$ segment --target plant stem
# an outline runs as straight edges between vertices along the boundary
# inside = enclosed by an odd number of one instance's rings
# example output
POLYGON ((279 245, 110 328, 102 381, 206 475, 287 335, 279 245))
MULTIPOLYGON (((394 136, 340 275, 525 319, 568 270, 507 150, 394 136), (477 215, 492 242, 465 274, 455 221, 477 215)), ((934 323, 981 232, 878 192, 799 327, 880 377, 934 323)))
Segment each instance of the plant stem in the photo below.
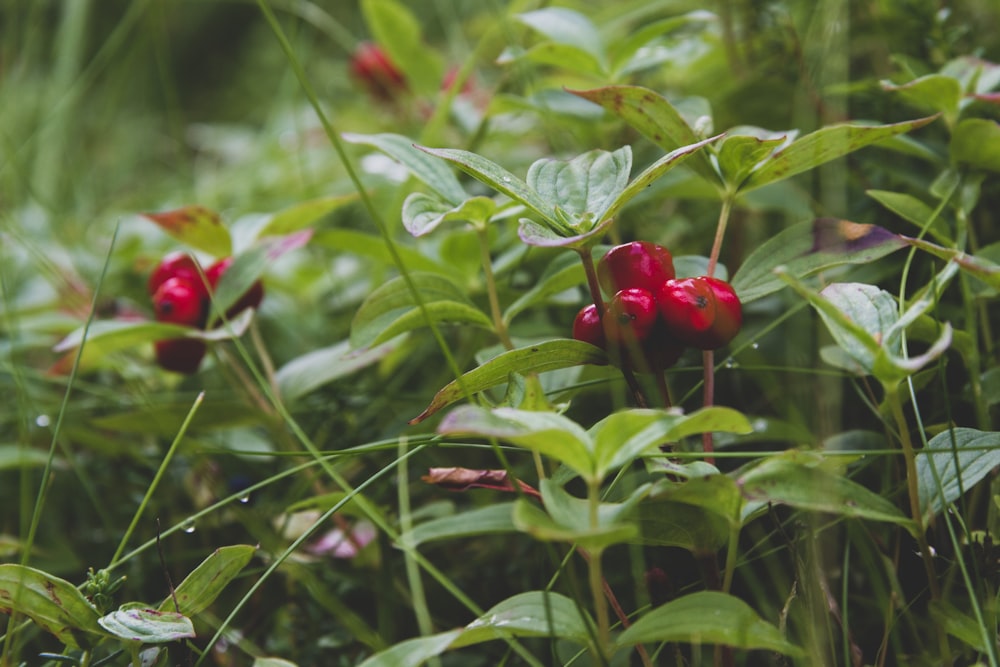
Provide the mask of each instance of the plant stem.
POLYGON ((577 250, 583 264, 592 300, 597 310, 599 317, 603 318, 605 310, 605 306, 601 292, 600 284, 597 276, 596 269, 590 250, 587 248, 577 250))
MULTIPOLYGON (((421 636, 430 636, 433 632, 433 625, 419 566, 413 558, 410 552, 404 552, 405 571, 411 594, 413 609, 421 636)), ((398 442, 397 449, 397 501, 399 505, 400 521, 400 529, 405 533, 412 529, 412 515, 409 494, 408 458, 405 456, 408 445, 406 437, 401 437, 398 442)), ((431 664, 440 665, 440 661, 436 659, 431 664)))
POLYGON ((738 546, 740 530, 739 523, 734 523, 730 530, 729 541, 727 547, 724 575, 722 586, 722 592, 729 593, 732 585, 737 559, 738 546))
MULTIPOLYGON (((915 524, 918 546, 925 569, 932 601, 941 600, 941 591, 935 570, 920 503, 915 451, 905 417, 897 385, 886 383, 884 387, 887 399, 893 418, 897 425, 904 458, 911 516, 915 524)), ((942 625, 935 624, 943 664, 952 665, 947 636, 942 625)))
POLYGON ((672 407, 672 401, 668 385, 667 385, 665 372, 656 372, 657 387, 664 405, 664 408, 668 408, 672 407))
MULTIPOLYGON (((714 352, 711 350, 705 350, 703 354, 704 381, 703 388, 703 407, 711 407, 714 403, 714 352)), ((715 457, 712 455, 714 451, 713 437, 711 432, 704 432, 702 436, 703 451, 706 453, 705 461, 710 464, 715 465, 715 457)))
POLYGON ((597 625, 598 634, 597 639, 599 644, 596 648, 597 656, 597 664, 607 664, 608 648, 610 641, 610 621, 607 602, 603 588, 603 580, 601 564, 602 551, 598 549, 590 552, 588 563, 589 584, 591 589, 597 625))
POLYGON ((252 344, 257 353, 272 392, 280 399, 281 394, 278 386, 274 364, 261 335, 255 315, 249 327, 252 344))
POLYGON ((941 594, 940 587, 936 577, 932 557, 926 536, 919 496, 919 491, 915 453, 909 429, 906 423, 901 401, 895 385, 887 385, 885 389, 888 402, 893 418, 897 425, 904 458, 911 515, 916 527, 918 544, 928 579, 929 588, 933 599, 939 599, 941 594))
MULTIPOLYGON (((602 549, 597 548, 588 551, 589 559, 587 557, 589 581, 593 602, 597 627, 597 664, 603 664, 607 662, 610 640, 610 622, 607 598, 604 591, 604 580, 601 567, 602 549)), ((598 482, 590 482, 588 486, 589 525, 595 531, 599 526, 600 487, 598 482)))
POLYGON ((716 268, 721 250, 722 243, 724 238, 732 208, 734 195, 732 193, 726 192, 723 197, 715 236, 709 258, 706 275, 713 276, 716 268))
MULTIPOLYGON (((733 203, 734 193, 727 191, 723 196, 715 237, 710 254, 706 273, 710 277, 714 276, 733 203)), ((703 354, 704 382, 703 391, 703 407, 711 407, 714 403, 714 351, 706 350, 703 354)), ((705 460, 714 466, 715 460, 711 455, 714 450, 713 437, 711 432, 705 432, 702 436, 703 450, 708 455, 705 460)))
POLYGON ((495 330, 498 337, 506 350, 513 350, 514 346, 509 336, 508 330, 500 309, 495 277, 493 273, 490 251, 488 227, 484 226, 477 226, 477 237, 479 241, 480 251, 490 308, 495 330))

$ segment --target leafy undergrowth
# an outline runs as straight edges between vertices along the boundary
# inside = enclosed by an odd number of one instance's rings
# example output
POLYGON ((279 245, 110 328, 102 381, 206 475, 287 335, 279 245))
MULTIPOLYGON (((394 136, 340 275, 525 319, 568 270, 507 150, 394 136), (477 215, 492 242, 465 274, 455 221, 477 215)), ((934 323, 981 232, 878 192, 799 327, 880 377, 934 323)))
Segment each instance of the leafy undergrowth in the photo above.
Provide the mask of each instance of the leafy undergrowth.
POLYGON ((1000 12, 986 1, 951 10, 799 0, 768 4, 663 2, 463 3, 366 0, 339 8, 261 0, 254 3, 79 3, 4 9, 0 180, 3 416, 0 420, 0 665, 581 665, 997 665, 998 374, 994 330, 1000 286, 1000 55, 994 39, 1000 12))

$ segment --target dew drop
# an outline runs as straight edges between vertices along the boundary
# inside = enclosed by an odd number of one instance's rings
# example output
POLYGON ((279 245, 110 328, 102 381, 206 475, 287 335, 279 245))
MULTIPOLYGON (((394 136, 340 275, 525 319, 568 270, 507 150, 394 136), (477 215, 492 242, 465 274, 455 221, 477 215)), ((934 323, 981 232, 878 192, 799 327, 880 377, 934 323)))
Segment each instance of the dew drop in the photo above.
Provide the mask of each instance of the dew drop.
POLYGON ((250 502, 251 497, 249 493, 246 493, 238 498, 238 501, 243 504, 246 504, 250 502))
POLYGON ((508 183, 512 182, 511 181, 511 179, 509 176, 506 176, 502 177, 503 182, 508 183))
POLYGON ((754 350, 758 350, 760 346, 759 347, 759 343, 755 342, 753 344, 752 342, 751 348, 754 350))
POLYGON ((194 533, 196 529, 195 522, 190 519, 185 521, 182 527, 183 532, 190 534, 194 533))
POLYGON ((51 424, 51 420, 49 416, 45 414, 41 414, 36 417, 35 423, 38 427, 42 428, 46 428, 51 424))

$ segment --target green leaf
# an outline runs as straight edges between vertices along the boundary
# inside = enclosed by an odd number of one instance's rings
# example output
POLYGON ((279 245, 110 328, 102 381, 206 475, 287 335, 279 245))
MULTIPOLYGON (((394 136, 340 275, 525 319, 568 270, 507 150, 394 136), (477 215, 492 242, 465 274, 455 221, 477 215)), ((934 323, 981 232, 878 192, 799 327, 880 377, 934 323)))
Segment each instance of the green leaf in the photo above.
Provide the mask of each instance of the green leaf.
POLYGON ((192 571, 176 588, 173 596, 167 598, 159 607, 160 612, 176 611, 185 616, 194 616, 209 606, 229 583, 237 576, 250 561, 256 551, 256 547, 247 545, 233 545, 219 548, 192 571), (178 609, 174 606, 175 598, 178 609))
POLYGON ((960 121, 953 131, 949 148, 951 159, 958 163, 993 172, 1000 172, 1000 124, 994 121, 980 118, 971 118, 960 121))
POLYGON ((513 532, 517 530, 512 518, 514 503, 501 503, 464 511, 452 516, 441 517, 419 524, 400 536, 400 543, 414 547, 433 541, 480 535, 513 532))
POLYGON ((686 595, 656 608, 644 615, 618 637, 617 644, 621 646, 653 642, 723 645, 739 649, 763 649, 795 657, 804 655, 801 649, 787 641, 777 627, 761 619, 753 609, 740 599, 724 593, 712 591, 703 591, 686 595))
POLYGON ((655 485, 651 495, 651 502, 669 502, 697 507, 712 513, 725 520, 730 528, 740 524, 743 498, 738 485, 728 475, 714 474, 701 477, 695 477, 682 482, 663 480, 655 485))
POLYGON ((402 641, 364 660, 358 667, 418 667, 423 664, 429 659, 445 652, 456 638, 461 635, 462 630, 453 630, 444 633, 402 641))
POLYGON ((614 413, 596 424, 589 431, 594 442, 598 476, 602 477, 611 471, 628 463, 637 457, 652 452, 659 453, 657 446, 667 444, 687 436, 704 432, 725 432, 748 433, 753 430, 745 416, 733 409, 722 407, 708 407, 687 415, 676 414, 669 411, 633 409, 614 413))
POLYGON ((352 349, 349 341, 342 341, 331 346, 310 351, 289 361, 276 372, 275 376, 282 398, 286 401, 293 401, 330 382, 350 375, 381 360, 399 347, 399 341, 392 341, 373 347, 361 350, 352 349))
POLYGON ((0 471, 11 469, 38 467, 44 466, 48 460, 48 455, 46 452, 26 446, 12 445, 0 445, 0 471))
POLYGON ((626 35, 620 35, 613 43, 608 45, 612 60, 612 68, 615 78, 669 61, 670 57, 669 49, 659 50, 653 40, 675 30, 703 30, 713 24, 716 18, 711 12, 703 10, 694 10, 682 15, 638 25, 626 35), (666 54, 656 52, 666 50, 666 54))
MULTIPOLYGON (((351 326, 351 343, 355 348, 369 345, 387 329, 394 321, 417 308, 417 303, 409 283, 402 275, 389 281, 372 291, 355 314, 351 326)), ((426 307, 439 302, 464 304, 471 308, 463 289, 447 278, 438 274, 421 272, 413 272, 409 275, 413 285, 426 307)))
POLYGON ((957 116, 962 95, 961 85, 956 78, 940 74, 930 74, 901 85, 897 85, 887 81, 881 82, 882 89, 898 93, 902 98, 926 111, 937 112, 942 112, 950 123, 957 116))
MULTIPOLYGON (((921 229, 931 220, 934 212, 929 206, 920 200, 908 194, 877 190, 869 190, 865 193, 887 209, 921 229)), ((928 232, 941 243, 951 243, 947 221, 938 215, 928 227, 928 232)))
POLYGON ((213 307, 216 313, 224 313, 242 297, 277 259, 286 253, 301 247, 308 243, 312 236, 312 230, 307 229, 284 236, 263 238, 259 240, 249 249, 234 257, 231 263, 222 274, 211 297, 213 307))
POLYGON ((801 509, 898 524, 911 531, 915 530, 913 522, 902 513, 891 501, 840 475, 829 472, 821 468, 808 466, 782 458, 774 458, 765 461, 742 474, 737 481, 743 495, 749 502, 759 505, 769 503, 784 504, 801 509))
POLYGON ((798 223, 784 230, 761 245, 746 259, 732 279, 732 285, 744 304, 775 292, 784 287, 786 282, 773 271, 782 266, 785 272, 799 278, 810 276, 827 269, 846 264, 868 264, 907 245, 905 239, 881 227, 828 218, 819 218, 814 220, 798 223))
MULTIPOLYGON (((519 530, 528 534, 537 540, 563 542, 575 544, 589 551, 601 550, 612 545, 634 541, 638 534, 637 527, 633 524, 621 524, 599 525, 595 527, 579 525, 567 525, 560 522, 531 502, 523 499, 516 501, 513 514, 513 522, 519 530)), ((586 506, 579 506, 581 511, 586 511, 586 506)))
POLYGON ((0 613, 10 614, 17 613, 28 617, 41 629, 53 635, 61 642, 73 648, 88 649, 92 647, 106 635, 98 623, 99 613, 77 588, 67 581, 36 569, 16 564, 0 564, 0 613))
POLYGON ((954 428, 942 432, 932 438, 917 460, 917 474, 921 509, 927 519, 941 512, 947 504, 953 503, 1000 464, 1000 433, 979 431, 971 428, 954 428))
POLYGON ((222 224, 220 214, 198 205, 191 205, 178 209, 157 213, 143 213, 142 215, 156 224, 171 236, 191 247, 217 257, 226 257, 232 253, 232 245, 229 230, 222 224))
POLYGON ((780 273, 783 279, 808 301, 820 314, 840 348, 864 370, 870 374, 880 345, 872 333, 878 332, 880 336, 896 321, 895 301, 889 294, 874 286, 858 283, 836 283, 826 288, 829 299, 809 289, 786 273, 780 273), (836 302, 842 303, 846 309, 841 311, 836 302), (853 317, 860 317, 860 322, 853 317))
MULTIPOLYGON (((379 235, 344 229, 318 231, 314 236, 313 243, 341 252, 369 258, 386 265, 394 266, 394 259, 387 249, 384 241, 379 235)), ((405 245, 397 244, 396 248, 406 268, 412 271, 430 272, 445 275, 453 274, 452 270, 425 256, 418 251, 405 245)))
POLYGON ((555 212, 551 204, 531 188, 522 180, 499 165, 477 154, 457 149, 439 149, 417 146, 422 151, 450 162, 469 175, 499 192, 522 204, 546 221, 558 223, 555 212))
MULTIPOLYGON (((540 481, 540 493, 545 509, 556 523, 564 527, 581 530, 590 528, 590 505, 588 500, 571 495, 559 484, 549 477, 540 481)), ((651 484, 645 484, 632 491, 623 502, 600 502, 597 507, 597 523, 601 528, 616 527, 627 527, 623 523, 633 514, 638 504, 648 495, 651 488, 651 484)))
POLYGON ((601 478, 609 472, 630 462, 647 450, 666 443, 666 434, 677 421, 681 419, 681 415, 660 410, 640 409, 633 409, 616 412, 601 420, 589 429, 589 433, 594 442, 594 450, 598 473, 601 478))
POLYGON ((825 127, 802 137, 775 153, 750 174, 739 190, 745 192, 764 185, 775 182, 812 169, 820 165, 874 143, 921 127, 935 120, 936 116, 886 125, 841 124, 825 127))
MULTIPOLYGON (((570 90, 573 94, 598 104, 614 115, 620 118, 669 153, 681 147, 697 143, 700 139, 673 105, 653 90, 635 86, 609 86, 590 90, 570 90)), ((707 156, 699 152, 690 165, 696 172, 711 183, 719 183, 719 177, 707 156)))
POLYGON ((443 67, 440 56, 423 41, 420 23, 407 6, 395 0, 362 0, 361 7, 366 24, 380 46, 385 49, 391 60, 403 73, 407 82, 419 95, 432 96, 438 91, 443 73, 443 67))
POLYGON ((726 183, 733 188, 738 188, 756 166, 776 149, 788 140, 788 135, 767 132, 762 130, 754 134, 736 134, 740 129, 729 131, 726 137, 717 150, 717 158, 720 170, 726 183))
POLYGON ((929 604, 929 612, 934 622, 944 628, 946 632, 982 653, 986 654, 990 653, 989 643, 991 642, 989 630, 982 624, 953 605, 943 600, 932 600, 929 604))
POLYGON ((105 630, 123 640, 144 643, 164 643, 196 636, 190 619, 181 614, 137 607, 129 605, 125 605, 119 609, 102 617, 98 621, 105 630))
POLYGON ((430 233, 445 221, 454 221, 469 222, 480 227, 484 226, 495 213, 498 205, 489 197, 475 197, 467 199, 457 206, 453 206, 437 198, 421 193, 411 193, 404 201, 402 212, 402 220, 404 227, 411 235, 418 237, 430 233))
POLYGON ((690 157, 723 135, 717 135, 707 139, 675 149, 652 164, 628 184, 608 207, 606 211, 600 217, 604 218, 612 218, 616 216, 619 210, 633 198, 642 192, 668 171, 685 162, 690 157))
POLYGON ((523 218, 519 221, 518 236, 527 245, 552 248, 557 247, 568 248, 576 250, 583 249, 589 249, 603 237, 615 221, 610 216, 583 234, 574 235, 571 231, 555 231, 550 227, 543 226, 529 219, 523 218))
POLYGON ((697 410, 677 420, 667 432, 666 437, 672 440, 678 440, 685 437, 706 432, 721 432, 741 434, 747 434, 752 432, 753 428, 745 415, 734 409, 722 406, 713 406, 697 410))
POLYGON ((696 554, 713 555, 728 543, 730 532, 730 521, 719 513, 705 507, 667 500, 653 499, 640 504, 635 521, 639 527, 641 543, 650 546, 673 546, 687 549, 696 554))
POLYGON ((623 192, 628 184, 632 162, 631 148, 627 145, 612 152, 593 150, 567 161, 548 158, 541 159, 533 163, 528 170, 526 184, 553 207, 567 212, 575 217, 573 228, 583 232, 607 217, 606 213, 623 192))
POLYGON ((833 283, 822 290, 819 295, 840 314, 834 318, 830 309, 821 309, 820 314, 838 345, 843 349, 863 367, 871 373, 874 368, 875 357, 880 349, 880 342, 885 341, 887 333, 898 320, 898 307, 895 298, 887 292, 875 286, 862 283, 833 283), (846 327, 843 318, 854 326, 846 327))
POLYGON ((570 339, 557 339, 506 352, 466 373, 458 380, 453 381, 438 391, 427 408, 409 423, 418 423, 445 407, 465 397, 467 391, 470 395, 507 382, 511 374, 537 373, 585 364, 607 364, 607 356, 602 350, 590 344, 570 339))
POLYGON ((604 78, 606 69, 601 60, 588 51, 575 46, 550 42, 545 42, 536 45, 525 51, 518 53, 509 49, 497 59, 497 64, 508 64, 517 60, 527 60, 538 64, 549 65, 588 76, 604 78))
POLYGON ((535 283, 533 287, 516 299, 503 313, 503 320, 507 325, 519 314, 531 306, 544 302, 549 298, 586 282, 585 272, 579 257, 576 253, 562 253, 551 262, 543 273, 535 283))
POLYGON ((589 628, 593 626, 593 621, 585 617, 574 601, 557 593, 542 591, 530 591, 515 595, 499 603, 462 629, 404 641, 365 660, 359 667, 418 667, 431 658, 451 649, 460 648, 507 637, 556 637, 587 645, 590 638, 589 628))
POLYGON ((582 616, 583 612, 574 601, 557 593, 542 591, 530 591, 515 595, 497 604, 467 626, 450 647, 457 648, 509 636, 522 637, 556 637, 584 644, 588 643, 591 635, 587 628, 592 627, 592 621, 582 616))
POLYGON ((284 659, 271 657, 256 657, 251 667, 298 667, 297 664, 284 659))
POLYGON ((463 323, 473 325, 491 331, 493 330, 493 321, 477 307, 462 302, 452 301, 437 301, 424 304, 423 310, 416 307, 400 314, 389 322, 385 322, 380 331, 365 344, 369 346, 376 346, 386 342, 400 335, 419 328, 429 326, 429 322, 458 324, 463 323))
POLYGON ((556 43, 573 47, 590 55, 600 67, 599 72, 603 72, 606 65, 602 37, 596 26, 585 16, 573 10, 561 7, 547 7, 542 9, 514 15, 516 19, 556 43))
MULTIPOLYGON (((952 332, 949 324, 940 325, 938 337, 924 353, 916 356, 906 356, 903 352, 902 338, 904 330, 924 315, 934 304, 958 269, 957 264, 949 263, 900 317, 894 297, 875 286, 861 283, 833 283, 817 294, 786 273, 780 273, 781 277, 815 307, 840 348, 866 373, 874 375, 889 389, 944 353, 951 344, 952 332)), ((835 365, 846 367, 843 359, 834 359, 835 365)))
POLYGON ((413 140, 398 134, 386 133, 370 135, 347 133, 342 136, 348 142, 373 146, 396 160, 409 170, 411 174, 423 182, 443 199, 453 206, 459 205, 469 196, 450 168, 424 151, 415 146, 413 140))
POLYGON ((334 211, 359 199, 357 193, 351 193, 346 195, 330 196, 305 201, 275 213, 270 219, 258 232, 258 236, 284 236, 301 230, 319 221, 334 211))
POLYGON ((143 320, 104 320, 92 322, 88 331, 84 325, 72 332, 54 346, 53 350, 58 353, 68 352, 80 346, 86 329, 87 339, 81 362, 83 368, 90 367, 109 354, 159 340, 182 338, 196 338, 207 342, 226 340, 241 336, 249 325, 253 315, 252 311, 248 310, 230 320, 229 327, 205 330, 174 324, 143 320))
POLYGON ((466 405, 455 409, 443 419, 437 430, 440 434, 452 436, 475 436, 485 438, 495 438, 549 456, 573 469, 589 480, 594 478, 594 464, 590 437, 577 423, 555 413, 526 411, 503 407, 490 410, 476 406, 466 405))
MULTIPOLYGON (((102 356, 123 349, 158 340, 184 337, 193 332, 192 327, 144 320, 100 320, 92 322, 87 332, 87 349, 84 353, 102 356)), ((81 345, 86 328, 82 326, 66 336, 53 347, 53 352, 62 353, 75 349, 81 345)))

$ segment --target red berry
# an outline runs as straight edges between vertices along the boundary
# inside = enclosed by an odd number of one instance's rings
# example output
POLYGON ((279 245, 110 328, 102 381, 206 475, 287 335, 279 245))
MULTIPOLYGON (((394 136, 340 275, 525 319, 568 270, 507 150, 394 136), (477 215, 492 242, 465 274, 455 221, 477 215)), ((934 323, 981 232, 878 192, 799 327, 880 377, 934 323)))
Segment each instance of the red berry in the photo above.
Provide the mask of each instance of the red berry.
POLYGON ((182 252, 174 252, 165 256, 151 274, 148 283, 148 294, 153 295, 165 281, 171 278, 183 278, 196 287, 203 287, 201 275, 196 260, 189 254, 182 252))
POLYGON ((197 371, 206 351, 206 344, 202 340, 190 338, 179 338, 157 341, 155 343, 155 351, 158 364, 164 369, 169 371, 186 374, 191 374, 197 371))
POLYGON ((605 335, 610 344, 633 346, 646 339, 657 321, 657 305, 650 290, 637 288, 629 288, 618 291, 609 303, 603 319, 605 335))
POLYGON ((599 261, 597 271, 600 284, 608 294, 613 294, 620 290, 631 288, 639 288, 654 292, 667 280, 675 277, 671 253, 665 248, 647 241, 636 241, 614 247, 599 261))
POLYGON ((724 281, 706 276, 666 281, 657 293, 659 311, 671 334, 682 343, 704 350, 717 349, 731 341, 739 331, 742 320, 741 304, 731 286, 724 281))
POLYGON ((190 326, 203 326, 206 313, 207 302, 202 288, 195 287, 189 280, 179 277, 172 277, 163 282, 158 288, 152 298, 155 314, 158 321, 190 326))
MULTIPOLYGON (((226 312, 225 317, 231 319, 247 308, 258 308, 264 296, 263 284, 258 279, 251 286, 226 312)), ((213 263, 205 272, 206 279, 214 292, 222 276, 229 268, 234 260, 231 256, 213 263)))
POLYGON ((350 67, 352 75, 365 86, 373 97, 383 101, 390 101, 400 93, 406 90, 407 86, 404 75, 392 61, 382 48, 372 42, 364 42, 359 44, 352 57, 350 67))
POLYGON ((598 315, 596 305, 590 304, 580 310, 574 320, 573 324, 572 335, 574 339, 589 343, 604 350, 606 346, 606 340, 600 317, 598 315))

